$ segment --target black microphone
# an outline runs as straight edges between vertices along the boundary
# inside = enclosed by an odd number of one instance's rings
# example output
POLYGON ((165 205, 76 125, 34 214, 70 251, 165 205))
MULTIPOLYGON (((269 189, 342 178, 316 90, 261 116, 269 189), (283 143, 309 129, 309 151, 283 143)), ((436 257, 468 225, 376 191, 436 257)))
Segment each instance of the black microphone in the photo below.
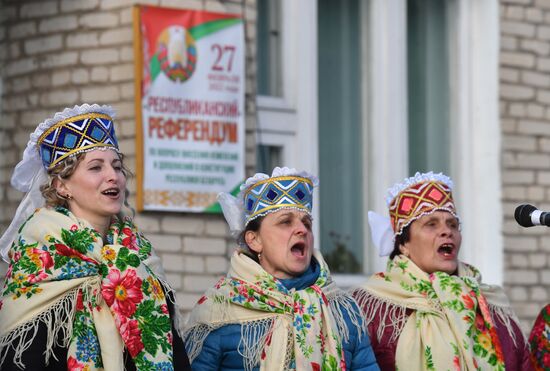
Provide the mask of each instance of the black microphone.
POLYGON ((545 212, 538 210, 535 206, 528 204, 523 204, 518 206, 515 210, 514 217, 518 224, 524 227, 530 227, 538 225, 550 226, 550 212, 545 212))

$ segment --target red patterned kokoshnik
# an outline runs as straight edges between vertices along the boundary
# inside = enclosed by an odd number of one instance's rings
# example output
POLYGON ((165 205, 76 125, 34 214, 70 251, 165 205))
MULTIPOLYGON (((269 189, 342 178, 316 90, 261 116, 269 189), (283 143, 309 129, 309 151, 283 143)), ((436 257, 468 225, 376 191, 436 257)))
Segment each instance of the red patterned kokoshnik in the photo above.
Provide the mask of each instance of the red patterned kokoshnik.
POLYGON ((450 187, 444 183, 438 181, 430 180, 414 184, 400 192, 392 201, 389 206, 389 212, 393 230, 396 235, 400 235, 405 227, 415 220, 424 215, 430 214, 438 210, 445 210, 456 216, 456 211, 452 195, 452 191, 450 187))

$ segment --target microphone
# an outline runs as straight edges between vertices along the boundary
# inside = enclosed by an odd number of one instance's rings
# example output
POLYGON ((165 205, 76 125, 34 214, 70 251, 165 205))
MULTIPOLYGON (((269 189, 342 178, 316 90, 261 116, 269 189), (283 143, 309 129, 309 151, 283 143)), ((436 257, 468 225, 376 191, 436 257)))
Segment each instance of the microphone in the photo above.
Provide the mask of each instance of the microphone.
POLYGON ((514 217, 518 224, 524 227, 530 227, 538 225, 550 226, 550 212, 545 212, 538 210, 535 206, 528 204, 523 204, 518 206, 515 210, 514 217))

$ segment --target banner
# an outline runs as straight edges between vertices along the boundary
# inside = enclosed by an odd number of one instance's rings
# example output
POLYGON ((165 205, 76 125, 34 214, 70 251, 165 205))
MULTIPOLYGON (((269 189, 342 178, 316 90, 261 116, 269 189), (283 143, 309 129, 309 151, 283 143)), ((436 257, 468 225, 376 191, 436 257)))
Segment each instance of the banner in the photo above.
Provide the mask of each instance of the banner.
POLYGON ((137 210, 153 210, 207 212, 220 212, 215 196, 222 191, 228 192, 237 190, 244 177, 244 62, 245 58, 243 22, 239 15, 190 10, 172 9, 149 6, 137 6, 134 10, 134 44, 136 65, 137 169, 137 210))

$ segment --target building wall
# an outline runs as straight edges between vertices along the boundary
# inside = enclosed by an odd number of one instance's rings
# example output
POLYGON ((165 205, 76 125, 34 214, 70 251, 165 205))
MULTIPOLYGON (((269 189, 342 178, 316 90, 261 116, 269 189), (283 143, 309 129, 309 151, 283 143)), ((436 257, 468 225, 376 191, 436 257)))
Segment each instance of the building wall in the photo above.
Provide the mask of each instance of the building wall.
MULTIPOLYGON (((141 1, 133 0, 0 0, 0 197, 0 232, 7 227, 22 195, 8 184, 11 172, 21 156, 29 135, 38 123, 65 107, 86 102, 112 104, 118 113, 118 133, 122 151, 127 155, 129 168, 135 169, 134 83, 132 19, 132 6, 141 1)), ((524 326, 528 330, 539 309, 550 300, 550 232, 544 228, 523 229, 513 219, 514 208, 520 203, 529 202, 546 211, 550 208, 550 0, 501 0, 500 94, 502 133, 502 190, 504 208, 505 288, 524 326)), ((162 213, 148 212, 137 214, 137 223, 150 239, 162 258, 169 280, 176 290, 184 311, 189 311, 203 291, 227 270, 227 258, 234 248, 222 216, 182 213, 162 213)), ((254 0, 150 0, 142 3, 179 8, 201 9, 219 12, 241 13, 244 19, 247 50, 246 109, 246 171, 251 175, 255 164, 254 156, 256 115, 255 96, 255 30, 256 12, 254 0)), ((130 181, 133 203, 136 186, 130 181)), ((6 265, 0 262, 0 271, 5 271, 6 265)))
POLYGON ((502 191, 505 217, 503 225, 505 257, 504 281, 506 290, 525 329, 529 330, 538 311, 550 300, 550 229, 539 227, 526 229, 518 226, 513 217, 515 208, 522 203, 530 203, 543 210, 550 209, 550 0, 501 0, 500 100, 502 137, 502 191))
MULTIPOLYGON (((50 0, 38 1, 2 0, 0 16, 0 49, 1 80, 0 141, 0 231, 5 231, 23 194, 8 185, 12 170, 21 157, 30 134, 39 123, 64 108, 83 103, 111 104, 117 112, 117 133, 121 150, 125 154, 130 169, 135 169, 134 76, 132 18, 132 6, 137 3, 160 6, 242 14, 245 21, 246 53, 246 169, 248 175, 254 170, 255 83, 254 67, 256 10, 254 0, 158 0, 144 1, 122 0, 50 0)), ((162 260, 169 281, 176 290, 179 302, 185 312, 189 311, 203 292, 228 270, 228 256, 234 249, 223 216, 186 213, 149 212, 136 214, 136 223, 151 241, 162 260)), ((129 187, 132 194, 130 204, 135 205, 135 183, 130 180, 129 187)), ((0 270, 6 270, 6 264, 0 263, 0 270)))

